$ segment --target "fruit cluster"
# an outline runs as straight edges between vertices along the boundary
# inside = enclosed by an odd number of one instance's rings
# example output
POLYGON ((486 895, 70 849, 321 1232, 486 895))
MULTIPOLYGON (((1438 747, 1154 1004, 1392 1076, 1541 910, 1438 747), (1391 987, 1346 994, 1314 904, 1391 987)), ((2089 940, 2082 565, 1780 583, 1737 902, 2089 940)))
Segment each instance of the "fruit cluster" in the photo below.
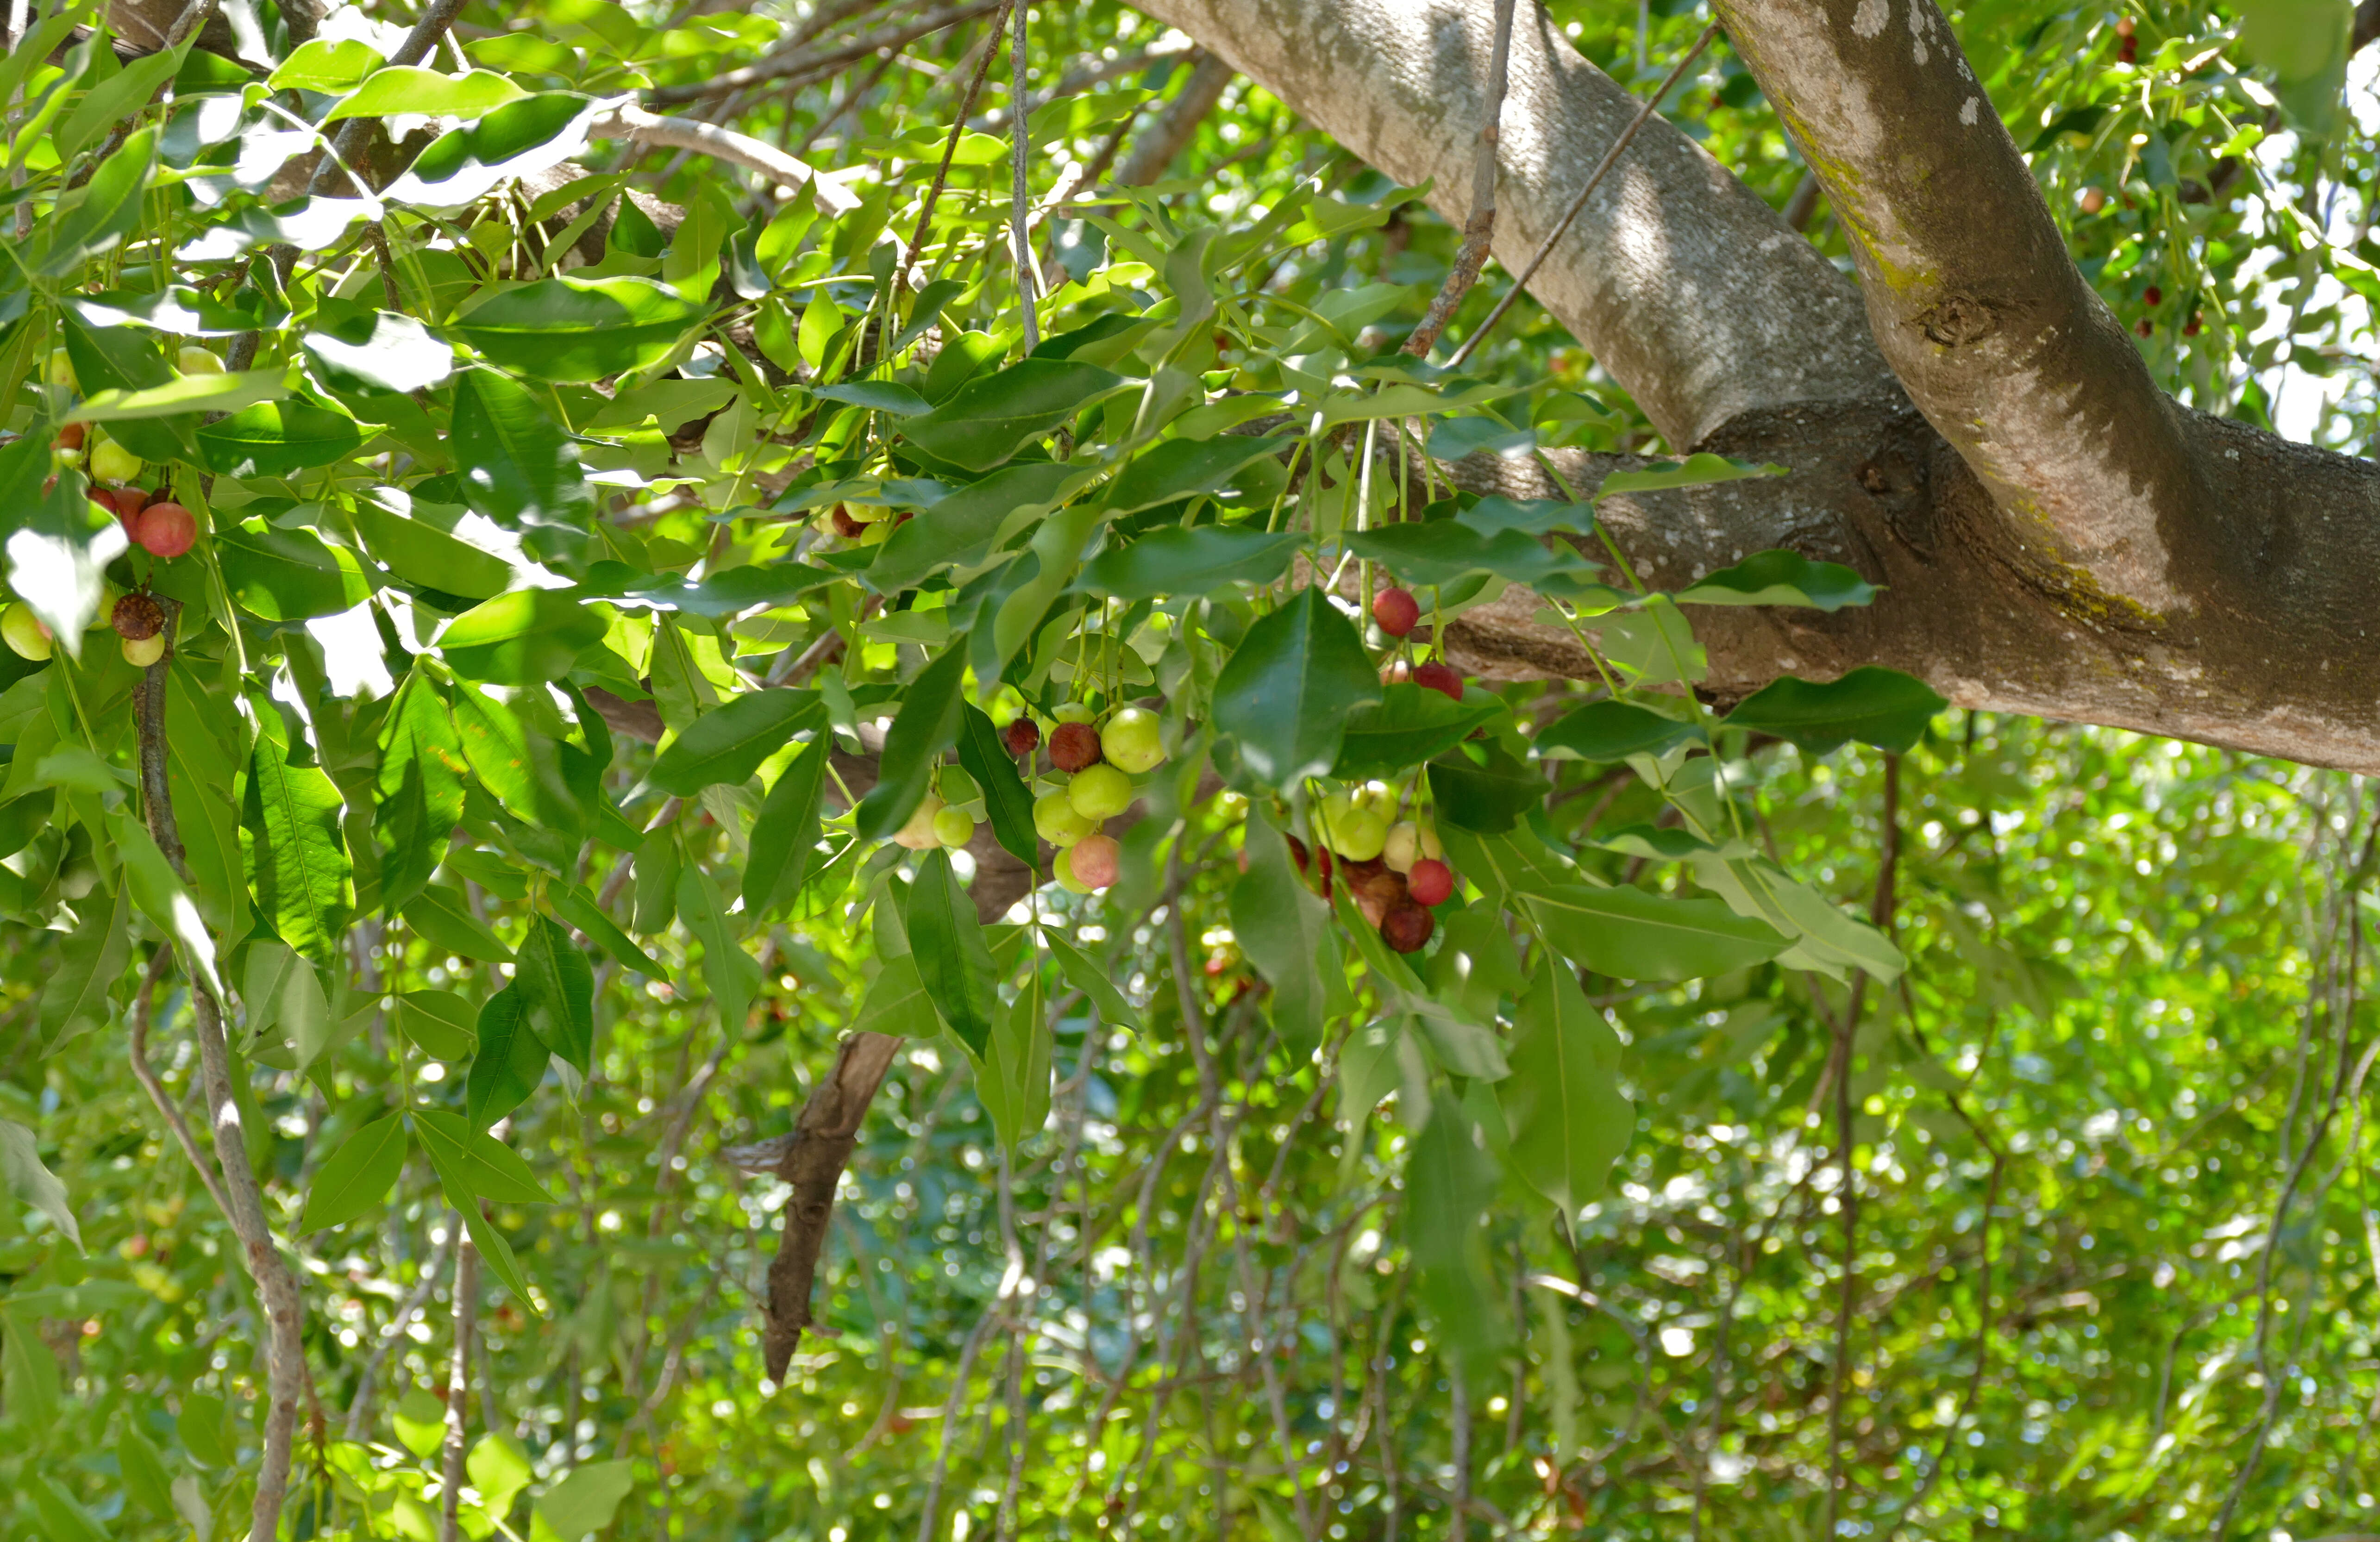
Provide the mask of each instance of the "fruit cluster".
MULTIPOLYGON (((1439 692, 1459 703, 1463 698, 1464 685, 1461 673, 1441 660, 1412 663, 1400 657, 1382 668, 1382 680, 1390 683, 1407 682, 1439 692)), ((1407 589, 1391 586, 1381 590, 1372 601, 1372 621, 1385 636, 1398 639, 1407 637, 1417 625, 1421 613, 1418 601, 1407 589)))
POLYGON ((821 535, 837 537, 862 546, 879 544, 889 538, 893 529, 914 516, 914 511, 896 511, 887 507, 838 504, 819 514, 811 523, 821 535))
POLYGON ((1315 819, 1322 847, 1316 854, 1294 836, 1289 838, 1293 857, 1328 900, 1334 881, 1343 881, 1357 908, 1393 951, 1409 953, 1427 946, 1436 929, 1432 909, 1454 895, 1455 879, 1432 825, 1413 820, 1394 820, 1396 795, 1389 787, 1376 782, 1363 788, 1334 792, 1325 798, 1315 819))
MULTIPOLYGON (((1154 770, 1166 759, 1158 715, 1137 706, 1120 709, 1100 727, 1087 706, 1070 704, 1057 709, 1048 744, 1050 762, 1064 782, 1036 798, 1033 816, 1038 835, 1060 850, 1052 868, 1061 885, 1079 893, 1107 888, 1116 881, 1120 868, 1120 845, 1101 829, 1105 820, 1124 813, 1136 795, 1130 777, 1154 770)), ((1041 728, 1028 717, 1019 717, 1004 730, 1004 741, 1013 753, 1028 757, 1042 745, 1041 728)))

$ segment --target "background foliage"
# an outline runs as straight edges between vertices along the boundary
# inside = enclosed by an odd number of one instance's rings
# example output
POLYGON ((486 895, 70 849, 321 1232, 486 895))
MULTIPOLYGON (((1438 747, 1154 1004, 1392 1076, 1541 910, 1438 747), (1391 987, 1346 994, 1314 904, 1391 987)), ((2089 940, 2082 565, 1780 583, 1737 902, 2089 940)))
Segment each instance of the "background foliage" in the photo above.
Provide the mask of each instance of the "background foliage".
MULTIPOLYGON (((381 66, 415 18, 392 6, 334 12, 302 50, 269 2, 246 57, 121 60, 91 15, 29 18, 41 44, 12 51, 11 231, 0 252, 10 581, 80 657, 8 661, 0 784, 0 1489, 12 1536, 236 1536, 247 1524, 267 1400, 266 1336, 240 1245, 128 1065, 137 1028, 171 1097, 206 1126, 189 965, 198 937, 236 1002, 234 1159, 245 1158, 306 1299, 292 1536, 436 1536, 455 1256, 467 1212, 490 1273, 469 1371, 468 1534, 831 1538, 1474 1535, 1808 1536, 1821 1533, 1832 1460, 1858 1535, 2317 1536, 2371 1531, 2380 1244, 2365 1173, 2364 902, 2380 816, 2360 780, 2119 735, 1928 710, 1871 722, 1864 738, 1770 707, 1729 726, 1658 688, 1692 673, 1675 610, 1600 593, 1537 542, 1488 561, 1482 526, 1591 528, 1583 508, 1418 520, 1365 548, 1440 603, 1484 567, 1558 593, 1600 642, 1619 692, 1653 715, 1579 720, 1605 683, 1468 690, 1491 735, 1445 780, 1381 765, 1433 801, 1470 887, 1415 977, 1294 886, 1274 819, 1311 835, 1305 780, 1267 776, 1249 745, 1304 745, 1309 716, 1231 705, 1224 667, 1261 618, 1346 641, 1268 526, 1326 566, 1438 488, 1360 482, 1363 425, 1547 448, 1666 449, 1591 359, 1526 304, 1451 385, 1393 363, 1457 232, 1235 80, 1170 168, 1172 181, 1050 211, 1040 334, 1074 334, 1072 372, 1045 367, 952 413, 919 412, 1027 352, 1008 254, 1011 101, 1003 47, 936 204, 925 252, 909 252, 967 82, 990 40, 983 10, 723 97, 700 95, 792 29, 822 58, 928 7, 474 6, 406 78, 381 66), (1002 721, 1073 696, 1163 698, 1168 764, 1142 782, 1122 878, 1097 897, 1044 885, 1028 906, 1044 940, 993 927, 977 1002, 909 990, 917 891, 973 868, 856 839, 897 828, 934 753, 900 752, 901 722, 949 721, 962 693, 1002 721), (721 1150, 782 1134, 856 1024, 913 1039, 862 1128, 806 1342, 781 1386, 763 1378, 757 1305, 786 1188, 721 1150), (1800 880, 1810 934, 1633 980, 1597 967, 1604 924, 1550 919, 1530 892, 1633 888, 1696 917, 1731 863, 1800 880), (151 580, 184 606, 166 704, 185 898, 142 847, 136 673, 92 609, 151 580), (200 544, 169 563, 83 516, 59 421, 80 414, 200 515, 200 544), (705 153, 589 135, 598 102, 642 92, 826 167, 846 196, 794 195, 705 153), (1249 393, 1334 403, 1354 433, 1281 422, 1304 460, 1256 455, 1200 481, 1163 446, 1216 443, 1249 393), (989 528, 899 480, 1137 473, 1165 495, 1146 509, 1109 483, 1000 504, 989 528), (803 888, 755 868, 808 849, 766 814, 805 773, 826 820, 803 888), (1830 1052, 1849 1043, 1856 1202, 1848 1308, 1830 1052), (838 500, 923 508, 883 550, 823 532, 838 500), (375 207, 314 148, 339 103, 375 207), (649 708, 659 746, 615 732, 590 693, 649 708), (895 791, 845 814, 841 769, 867 763, 895 791), (1113 513, 1104 547, 1062 512, 998 529, 1030 504, 1113 513), (236 365, 220 376, 169 366, 187 345, 236 365)), ((1953 18, 2081 261, 2192 404, 2349 447, 2371 414, 2371 59, 2280 54, 2214 7, 1971 6, 1953 18)), ((1030 187, 1037 202, 1129 147, 1192 66, 1178 37, 1105 3, 1034 11, 1030 187)), ((1671 118, 1783 208, 1801 171, 1726 48, 1668 103, 1671 118)), ((1593 59, 1647 90, 1705 24, 1687 7, 1556 5, 1593 59)), ((1762 598, 1856 602, 1848 577, 1802 572, 1762 598)), ((965 905, 918 962, 966 953, 965 905)), ((1505 282, 1492 270, 1451 332, 1463 335, 1505 282)))

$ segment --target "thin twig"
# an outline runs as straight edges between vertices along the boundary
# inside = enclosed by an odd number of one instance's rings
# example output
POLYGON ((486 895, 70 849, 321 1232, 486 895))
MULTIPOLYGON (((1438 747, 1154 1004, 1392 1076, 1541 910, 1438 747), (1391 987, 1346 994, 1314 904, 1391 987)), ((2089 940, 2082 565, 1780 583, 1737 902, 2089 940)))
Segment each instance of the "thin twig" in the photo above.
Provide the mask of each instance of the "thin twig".
POLYGON ((1700 56, 1720 27, 1716 21, 1706 28, 1692 49, 1672 69, 1599 163, 1563 215, 1514 279, 1513 284, 1478 327, 1470 334, 1450 359, 1448 368, 1459 367, 1503 317, 1584 208, 1587 200, 1670 91, 1700 56))
POLYGON ((213 1163, 202 1154, 177 1104, 170 1098, 148 1059, 147 1050, 155 990, 174 961, 171 948, 159 948, 152 957, 136 997, 131 1020, 129 1056, 131 1067, 222 1214, 228 1219, 232 1208, 217 1178, 213 1163))
POLYGON ((1030 6, 1026 0, 1014 0, 1010 14, 1013 29, 1012 63, 1012 102, 1016 104, 1012 130, 1012 231, 1022 318, 1024 349, 1029 355, 1038 346, 1037 309, 1039 285, 1029 233, 1031 209, 1028 178, 1030 135, 1027 98, 1027 30, 1030 6))
POLYGON ((1489 67, 1488 87, 1473 173, 1472 204, 1455 260, 1421 322, 1408 337, 1402 350, 1409 356, 1425 358, 1475 283, 1489 254, 1497 211, 1500 121, 1507 88, 1508 61, 1515 0, 1497 0, 1494 42, 1489 67))
POLYGON ((885 49, 896 49, 923 36, 1001 7, 1007 0, 972 0, 966 4, 950 6, 913 20, 890 26, 816 53, 807 53, 799 42, 782 46, 751 65, 699 81, 654 90, 649 100, 657 104, 673 105, 725 95, 759 83, 797 76, 813 78, 830 74, 854 60, 885 49))
POLYGON ((471 1345, 476 1330, 480 1288, 480 1257, 462 1220, 458 1215, 453 1303, 454 1330, 445 1413, 445 1439, 443 1468, 440 1542, 458 1542, 461 1537, 459 1502, 466 1469, 471 1345))
POLYGON ((451 1213, 443 1239, 435 1245, 430 1257, 424 1263, 416 1284, 380 1335, 358 1377, 357 1389, 346 1419, 344 1438, 350 1442, 361 1439, 380 1369, 433 1293, 444 1267, 446 1253, 463 1230, 459 1217, 451 1213))
POLYGON ((639 144, 678 149, 758 172, 787 187, 811 186, 820 207, 830 214, 843 214, 858 206, 859 198, 839 184, 821 176, 813 166, 765 141, 725 127, 686 117, 655 115, 631 104, 623 104, 590 122, 588 130, 590 139, 625 139, 639 144))

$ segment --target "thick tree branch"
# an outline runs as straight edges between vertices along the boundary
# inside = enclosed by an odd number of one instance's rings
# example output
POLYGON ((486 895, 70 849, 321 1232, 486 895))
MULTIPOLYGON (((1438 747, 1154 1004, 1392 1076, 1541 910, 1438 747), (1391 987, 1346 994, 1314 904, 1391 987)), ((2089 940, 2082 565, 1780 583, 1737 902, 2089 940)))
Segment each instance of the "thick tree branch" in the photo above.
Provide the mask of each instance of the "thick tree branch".
MULTIPOLYGON (((1767 204, 1676 128, 1656 118, 1644 130, 1530 288, 1609 370, 1675 446, 1694 445, 1736 417, 1761 407, 1873 396, 1893 389, 1848 282, 1767 204)), ((1474 160, 1494 37, 1490 7, 1460 0, 1136 0, 1138 8, 1181 29, 1255 79, 1355 154, 1409 186, 1434 178, 1431 204, 1457 223, 1471 207, 1474 160)), ((1575 197, 1588 168, 1636 115, 1639 101, 1580 57, 1535 0, 1524 0, 1513 32, 1499 154, 1502 170, 1494 251, 1516 272, 1575 197)))
POLYGON ((1132 148, 1113 179, 1118 186, 1143 186, 1158 181, 1195 138, 1199 126, 1213 110, 1236 74, 1230 63, 1215 54, 1201 51, 1182 88, 1157 116, 1132 140, 1132 148))

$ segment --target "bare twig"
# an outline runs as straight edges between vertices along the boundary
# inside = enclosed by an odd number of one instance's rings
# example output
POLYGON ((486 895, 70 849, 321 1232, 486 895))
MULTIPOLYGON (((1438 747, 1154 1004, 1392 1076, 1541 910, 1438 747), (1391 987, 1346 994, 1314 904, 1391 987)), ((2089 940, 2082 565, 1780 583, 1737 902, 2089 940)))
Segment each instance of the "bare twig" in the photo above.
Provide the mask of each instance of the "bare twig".
POLYGON ((1670 91, 1701 55, 1718 29, 1718 22, 1708 25, 1685 56, 1672 68, 1588 177, 1579 193, 1486 319, 1465 339, 1449 361, 1449 368, 1459 367, 1493 330, 1584 208, 1587 200, 1670 91))
POLYGON ((129 1055, 131 1067, 222 1214, 228 1218, 232 1209, 219 1181, 212 1162, 201 1153, 178 1105, 172 1099, 147 1058, 147 1043, 151 1029, 155 989, 174 961, 171 949, 160 948, 152 957, 136 998, 131 1021, 129 1055))
POLYGON ((624 104, 589 123, 589 136, 595 139, 625 139, 639 144, 678 149, 756 171, 791 188, 809 184, 820 207, 831 214, 842 214, 858 206, 859 198, 836 182, 821 177, 814 167, 769 143, 736 131, 691 118, 656 115, 632 104, 624 104))
POLYGON ((656 104, 672 105, 721 96, 760 83, 798 76, 813 78, 832 73, 851 61, 885 49, 897 49, 920 37, 999 8, 1006 0, 966 0, 814 53, 799 42, 782 45, 752 65, 725 72, 706 80, 660 88, 650 98, 656 104))
POLYGON ((1509 56, 1515 0, 1497 0, 1496 27, 1483 120, 1478 135, 1473 176, 1472 204, 1454 261, 1421 322, 1409 336, 1402 350, 1409 356, 1425 358, 1475 284, 1489 254, 1496 216, 1500 113, 1506 92, 1509 56))
POLYGON ((466 1471, 471 1343, 475 1335, 480 1291, 479 1254, 458 1215, 453 1307, 454 1331, 445 1413, 445 1439, 443 1468, 440 1542, 460 1542, 459 1500, 466 1471))
POLYGON ((1037 308, 1039 294, 1038 275, 1031 244, 1028 169, 1030 148, 1029 112, 1027 108, 1027 30, 1030 7, 1026 0, 1015 0, 1010 13, 1013 29, 1011 100, 1016 104, 1012 129, 1012 237, 1017 273, 1025 352, 1029 355, 1038 345, 1037 308))

